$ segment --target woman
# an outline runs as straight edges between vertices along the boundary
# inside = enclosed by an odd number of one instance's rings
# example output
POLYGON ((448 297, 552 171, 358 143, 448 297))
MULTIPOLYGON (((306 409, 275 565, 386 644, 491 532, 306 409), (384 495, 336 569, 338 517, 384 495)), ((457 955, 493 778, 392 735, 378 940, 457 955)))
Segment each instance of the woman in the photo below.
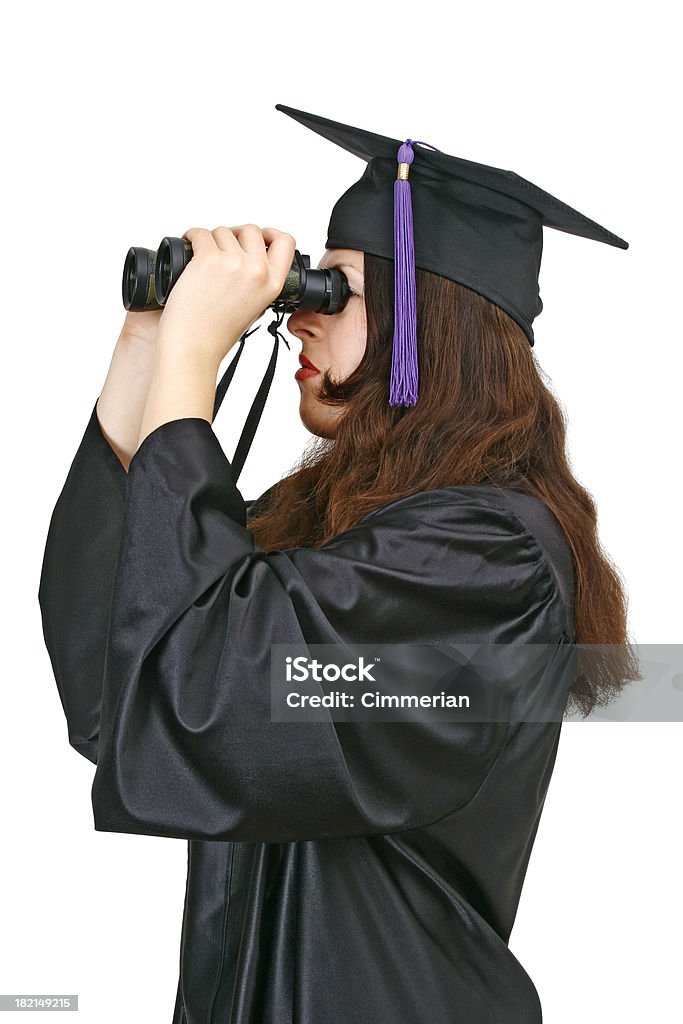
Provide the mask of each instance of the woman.
MULTIPOLYGON (((386 404, 392 321, 393 261, 361 249, 328 247, 320 266, 342 266, 354 295, 335 317, 300 309, 287 325, 318 372, 299 378, 301 420, 319 439, 292 472, 253 503, 244 503, 211 425, 217 367, 241 334, 279 294, 293 255, 295 239, 277 230, 248 226, 186 231, 195 253, 161 314, 129 314, 50 525, 40 592, 45 635, 74 747, 97 764, 92 796, 96 829, 188 838, 188 874, 174 1024, 202 1022, 444 1022, 541 1021, 536 987, 507 945, 559 742, 560 721, 337 720, 326 714, 282 722, 271 715, 271 653, 281 644, 475 644, 496 650, 493 676, 476 675, 472 689, 520 684, 507 665, 513 645, 541 645, 559 654, 580 643, 621 644, 625 639, 625 599, 617 573, 599 549, 593 500, 571 475, 566 458, 563 416, 535 364, 523 329, 500 307, 461 283, 416 269, 421 399, 406 411, 386 404)), ((623 663, 595 679, 559 669, 564 659, 553 656, 538 689, 585 712, 629 675, 626 647, 623 663)))

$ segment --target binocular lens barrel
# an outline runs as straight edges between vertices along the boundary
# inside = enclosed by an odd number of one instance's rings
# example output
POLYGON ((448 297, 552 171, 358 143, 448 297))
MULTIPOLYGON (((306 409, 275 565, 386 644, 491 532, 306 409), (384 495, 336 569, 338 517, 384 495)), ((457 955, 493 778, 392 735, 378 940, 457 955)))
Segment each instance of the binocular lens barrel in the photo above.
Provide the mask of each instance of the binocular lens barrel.
POLYGON ((183 271, 192 258, 193 252, 191 244, 186 240, 180 238, 167 236, 162 241, 157 252, 155 289, 157 301, 160 306, 164 306, 171 291, 183 271))
POLYGON ((155 281, 156 251, 138 247, 131 247, 125 259, 122 285, 123 303, 127 310, 135 310, 146 311, 160 308, 156 300, 155 287, 155 281))

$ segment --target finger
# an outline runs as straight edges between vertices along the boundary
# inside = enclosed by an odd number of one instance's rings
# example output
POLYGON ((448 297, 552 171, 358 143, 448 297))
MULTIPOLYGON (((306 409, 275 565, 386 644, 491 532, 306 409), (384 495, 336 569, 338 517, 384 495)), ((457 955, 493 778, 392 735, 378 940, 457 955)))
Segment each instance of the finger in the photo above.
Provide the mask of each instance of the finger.
POLYGON ((199 253, 216 247, 216 242, 210 230, 203 228, 195 227, 187 230, 181 237, 189 241, 192 246, 193 254, 199 254, 199 253))
POLYGON ((284 277, 291 267, 296 246, 296 239, 291 235, 271 227, 263 227, 262 234, 264 239, 268 246, 268 260, 273 268, 284 277))
POLYGON ((240 229, 220 226, 213 229, 212 234, 217 247, 225 251, 241 251, 241 246, 234 232, 240 229))
POLYGON ((263 253, 265 255, 266 244, 260 228, 254 224, 250 223, 231 228, 238 242, 244 251, 255 254, 263 253))

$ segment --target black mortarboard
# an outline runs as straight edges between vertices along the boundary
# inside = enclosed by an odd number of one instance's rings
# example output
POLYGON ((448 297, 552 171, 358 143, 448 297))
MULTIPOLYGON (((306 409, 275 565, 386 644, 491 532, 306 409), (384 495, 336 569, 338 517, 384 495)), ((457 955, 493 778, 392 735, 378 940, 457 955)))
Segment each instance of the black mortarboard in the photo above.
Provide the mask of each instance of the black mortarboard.
POLYGON ((395 260, 395 316, 390 404, 413 405, 417 399, 417 362, 414 267, 418 267, 456 281, 476 291, 503 309, 521 326, 533 347, 532 321, 542 310, 538 281, 545 226, 627 249, 629 243, 515 173, 449 155, 410 138, 403 142, 277 103, 276 108, 367 162, 363 175, 337 201, 331 214, 325 248, 351 248, 395 260))

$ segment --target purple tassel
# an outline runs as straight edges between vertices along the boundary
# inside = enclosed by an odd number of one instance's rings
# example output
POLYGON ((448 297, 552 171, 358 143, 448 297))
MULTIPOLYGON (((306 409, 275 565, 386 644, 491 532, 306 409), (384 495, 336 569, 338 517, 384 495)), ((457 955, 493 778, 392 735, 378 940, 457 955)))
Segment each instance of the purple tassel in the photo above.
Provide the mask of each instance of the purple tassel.
POLYGON ((414 239, 413 225, 411 186, 407 176, 408 168, 414 158, 412 140, 408 139, 398 150, 399 175, 404 173, 406 177, 397 177, 394 183, 394 248, 395 308, 389 405, 413 406, 417 403, 418 375, 414 239))

